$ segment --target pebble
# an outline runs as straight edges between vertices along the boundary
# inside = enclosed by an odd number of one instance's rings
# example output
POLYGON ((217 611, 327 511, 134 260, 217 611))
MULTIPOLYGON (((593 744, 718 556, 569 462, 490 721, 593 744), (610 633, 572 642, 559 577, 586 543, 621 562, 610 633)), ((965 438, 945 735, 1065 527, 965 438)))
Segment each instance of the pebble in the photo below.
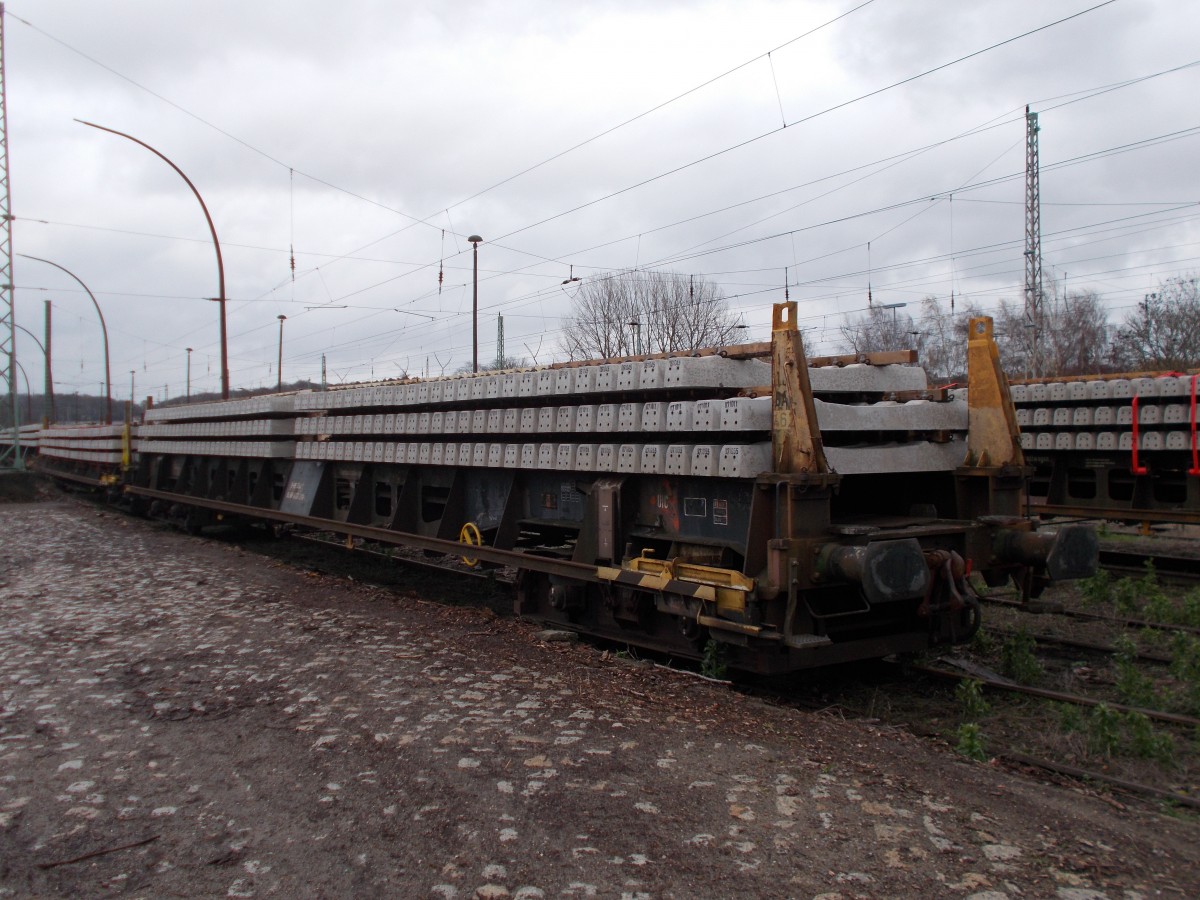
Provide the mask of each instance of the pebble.
POLYGON ((579 640, 578 633, 570 631, 549 629, 538 632, 536 636, 540 641, 548 643, 563 642, 575 642, 579 640))

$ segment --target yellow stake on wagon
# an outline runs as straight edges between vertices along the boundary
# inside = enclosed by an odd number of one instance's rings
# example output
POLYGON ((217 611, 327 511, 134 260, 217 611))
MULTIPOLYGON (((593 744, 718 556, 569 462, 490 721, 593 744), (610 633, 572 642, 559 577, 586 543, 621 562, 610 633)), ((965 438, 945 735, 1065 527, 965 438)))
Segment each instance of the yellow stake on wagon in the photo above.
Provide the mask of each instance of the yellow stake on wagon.
POLYGON ((1024 458, 1020 443, 1019 431, 1007 381, 1000 363, 998 350, 994 338, 993 320, 989 317, 977 317, 970 320, 968 348, 968 451, 965 465, 976 467, 1023 466, 1024 458))

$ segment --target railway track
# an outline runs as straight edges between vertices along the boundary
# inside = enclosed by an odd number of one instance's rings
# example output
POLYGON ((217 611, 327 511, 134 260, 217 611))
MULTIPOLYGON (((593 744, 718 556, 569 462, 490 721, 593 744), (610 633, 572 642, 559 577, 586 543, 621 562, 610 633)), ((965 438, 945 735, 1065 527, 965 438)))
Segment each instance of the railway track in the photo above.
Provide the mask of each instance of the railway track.
MULTIPOLYGON (((993 691, 1007 692, 1049 701, 1093 709, 1102 705, 1117 713, 1138 715, 1177 728, 1185 728, 1193 735, 1200 726, 1200 718, 1182 714, 1124 704, 1073 693, 1023 685, 1001 677, 992 677, 969 665, 965 671, 956 671, 938 666, 918 665, 911 670, 933 678, 958 682, 975 681, 993 691)), ((1124 791, 1200 811, 1200 797, 1168 790, 1141 782, 1112 775, 1107 764, 1102 768, 1091 768, 1074 765, 1058 760, 1049 760, 1009 747, 996 750, 991 756, 1019 765, 1035 767, 1075 779, 1106 784, 1124 791)))
MULTIPOLYGON (((1157 622, 1136 617, 1115 616, 1065 608, 1039 608, 1035 613, 1039 615, 1053 615, 1081 621, 1106 623, 1132 630, 1150 629, 1168 632, 1180 632, 1189 634, 1200 635, 1200 628, 1179 624, 1157 622)), ((981 597, 983 604, 1005 607, 1020 611, 1031 611, 1020 601, 997 597, 981 597)))
MULTIPOLYGON (((830 713, 874 724, 888 724, 953 745, 952 736, 928 725, 932 721, 956 718, 955 700, 939 699, 939 692, 911 681, 913 672, 941 681, 960 682, 974 679, 993 691, 1004 691, 1036 699, 1093 708, 1105 701, 1070 693, 1024 686, 1002 679, 981 675, 974 666, 970 672, 959 672, 937 666, 892 664, 890 677, 879 684, 881 668, 862 672, 863 686, 872 686, 869 700, 864 705, 846 685, 817 687, 807 694, 790 690, 786 681, 782 690, 770 683, 732 683, 731 688, 757 699, 819 713, 830 713), (881 711, 894 703, 903 703, 908 694, 912 703, 920 705, 924 713, 898 719, 881 717, 881 711), (881 690, 887 694, 887 700, 879 700, 881 690)), ((987 757, 1018 768, 1035 768, 1083 783, 1103 784, 1121 792, 1176 806, 1200 811, 1200 797, 1148 783, 1149 779, 1139 780, 1114 773, 1111 759, 1090 767, 1073 760, 1040 756, 1028 746, 1016 746, 1011 737, 1002 744, 989 738, 987 757)), ((1108 703, 1110 710, 1122 713, 1140 713, 1171 728, 1190 731, 1200 726, 1200 719, 1189 716, 1142 709, 1124 704, 1108 703)), ((988 730, 1007 731, 994 721, 988 721, 988 730)), ((1024 710, 1017 710, 1012 716, 1019 717, 1024 710)), ((1007 710, 995 714, 1008 717, 1007 710)))
MULTIPOLYGON (((1069 650, 1080 650, 1093 653, 1111 656, 1117 653, 1118 649, 1112 645, 1086 641, 1054 635, 1038 634, 1029 634, 1039 645, 1058 647, 1069 650)), ((1139 660, 1152 663, 1167 664, 1171 662, 1170 657, 1160 653, 1137 651, 1134 655, 1139 660)), ((989 634, 1005 639, 1016 637, 1019 633, 1009 629, 994 627, 985 628, 989 634)))
POLYGON ((955 671, 934 666, 916 665, 911 670, 933 677, 957 681, 975 680, 992 689, 1090 708, 1105 705, 1113 710, 1124 713, 1138 713, 1152 720, 1193 729, 1200 728, 1200 718, 1188 715, 1135 706, 1073 693, 1024 685, 1001 677, 994 677, 981 673, 976 666, 967 671, 955 671))
POLYGON ((1165 554, 1101 548, 1100 553, 1100 566, 1107 571, 1126 575, 1145 575, 1149 566, 1153 566, 1154 573, 1161 581, 1178 584, 1191 584, 1200 583, 1200 558, 1165 554))

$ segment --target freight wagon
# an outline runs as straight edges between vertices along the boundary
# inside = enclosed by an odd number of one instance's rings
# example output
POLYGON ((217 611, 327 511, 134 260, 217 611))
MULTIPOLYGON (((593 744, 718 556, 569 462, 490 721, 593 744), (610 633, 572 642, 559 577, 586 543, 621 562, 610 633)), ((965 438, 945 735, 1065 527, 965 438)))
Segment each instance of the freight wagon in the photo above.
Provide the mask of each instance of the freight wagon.
POLYGON ((127 497, 143 510, 178 519, 194 530, 229 517, 339 534, 515 570, 517 611, 568 629, 695 658, 714 643, 732 667, 768 674, 967 641, 979 624, 980 608, 967 576, 975 571, 993 585, 1014 581, 1029 598, 1052 580, 1087 576, 1096 568, 1097 538, 1086 525, 1039 532, 1024 512, 1026 469, 1016 416, 986 317, 971 321, 969 390, 932 389, 910 354, 806 360, 792 302, 774 306, 771 342, 682 354, 609 360, 150 409, 134 435, 95 434, 104 449, 85 450, 88 439, 48 437, 38 459, 42 470, 108 482, 119 477, 127 497))

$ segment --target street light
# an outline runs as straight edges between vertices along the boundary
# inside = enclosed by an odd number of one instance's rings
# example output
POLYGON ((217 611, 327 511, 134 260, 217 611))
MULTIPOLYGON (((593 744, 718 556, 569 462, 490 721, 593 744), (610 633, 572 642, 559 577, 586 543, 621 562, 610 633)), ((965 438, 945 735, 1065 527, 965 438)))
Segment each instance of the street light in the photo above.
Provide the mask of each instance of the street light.
MULTIPOLYGON (((14 323, 16 328, 23 332, 32 339, 42 352, 45 363, 45 396, 43 402, 43 426, 48 425, 47 409, 50 411, 52 419, 54 401, 50 354, 47 347, 30 331, 20 324, 14 323)), ((32 405, 28 379, 26 374, 27 402, 27 418, 32 422, 32 405)), ((46 301, 48 314, 50 300, 46 301)), ((46 335, 49 336, 49 328, 46 335)), ((25 373, 22 366, 21 371, 25 373)))
POLYGON ((191 355, 194 348, 188 347, 186 348, 187 356, 186 379, 186 403, 190 404, 190 377, 191 355))
POLYGON ((84 290, 92 301, 98 315, 102 330, 104 348, 106 381, 106 424, 112 425, 112 399, 111 376, 108 335, 104 318, 100 307, 94 295, 84 282, 66 268, 54 262, 44 259, 23 254, 16 255, 51 265, 71 276, 84 290))
MULTIPOLYGON (((32 410, 32 397, 30 383, 26 372, 20 362, 14 359, 17 368, 20 372, 24 379, 26 388, 26 417, 31 423, 33 419, 32 410)), ((19 396, 19 392, 14 392, 14 396, 19 396)), ((25 452, 29 452, 27 449, 25 452)))
POLYGON ((635 328, 635 355, 639 356, 642 355, 641 327, 642 323, 639 320, 634 320, 627 323, 635 328))
POLYGON ((279 344, 277 370, 278 381, 277 386, 277 392, 282 392, 282 355, 283 333, 283 324, 287 317, 280 313, 277 317, 279 321, 279 344))
POLYGON ((473 245, 473 318, 472 322, 473 330, 473 373, 478 373, 479 369, 478 364, 478 244, 484 239, 477 235, 470 235, 467 240, 473 245))
POLYGON ((891 309, 893 312, 893 323, 895 328, 897 321, 897 316, 896 309, 906 307, 907 303, 894 303, 890 304, 886 304, 876 305, 875 308, 884 310, 891 309))
POLYGON ((206 205, 195 186, 179 167, 159 151, 144 142, 125 133, 89 122, 76 119, 79 123, 126 138, 146 148, 163 160, 181 177, 192 191, 200 205, 210 230, 215 250, 218 269, 219 297, 211 298, 220 304, 220 315, 221 371, 222 380, 222 399, 229 400, 229 378, 227 344, 225 281, 222 254, 213 222, 206 205))

